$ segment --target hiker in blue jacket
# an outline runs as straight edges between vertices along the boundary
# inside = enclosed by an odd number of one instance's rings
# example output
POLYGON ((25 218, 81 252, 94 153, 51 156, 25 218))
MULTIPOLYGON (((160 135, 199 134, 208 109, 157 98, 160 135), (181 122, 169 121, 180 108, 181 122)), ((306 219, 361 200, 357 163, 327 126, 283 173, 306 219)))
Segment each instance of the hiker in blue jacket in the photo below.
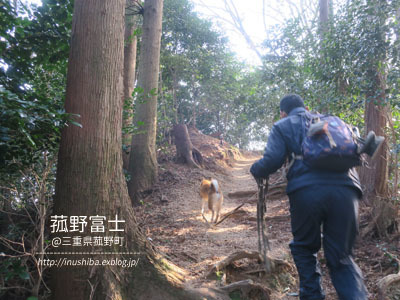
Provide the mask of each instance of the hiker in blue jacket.
MULTIPOLYGON (((288 182, 287 189, 290 204, 291 224, 293 239, 289 246, 298 271, 300 282, 300 300, 324 299, 325 295, 321 285, 321 274, 317 259, 317 253, 321 247, 321 238, 325 256, 333 284, 340 300, 366 300, 368 293, 364 284, 361 271, 352 258, 352 250, 358 230, 358 202, 361 198, 362 192, 357 173, 354 169, 344 172, 336 172, 312 169, 305 164, 301 159, 295 159, 287 175, 288 182)), ((305 108, 303 100, 300 96, 294 94, 283 97, 280 102, 281 120, 274 124, 270 133, 263 158, 253 164, 249 172, 256 178, 266 178, 280 168, 289 157, 301 155, 301 145, 306 133, 305 121, 308 113, 305 108)))

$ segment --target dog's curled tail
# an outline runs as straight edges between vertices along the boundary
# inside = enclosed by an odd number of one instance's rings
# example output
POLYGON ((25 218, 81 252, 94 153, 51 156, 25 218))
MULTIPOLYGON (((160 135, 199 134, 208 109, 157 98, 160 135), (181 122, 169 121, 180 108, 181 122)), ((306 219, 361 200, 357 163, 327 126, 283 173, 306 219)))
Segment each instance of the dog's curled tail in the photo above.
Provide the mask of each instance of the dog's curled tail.
POLYGON ((211 191, 215 193, 218 193, 219 192, 219 188, 218 181, 216 179, 212 179, 211 182, 211 191))

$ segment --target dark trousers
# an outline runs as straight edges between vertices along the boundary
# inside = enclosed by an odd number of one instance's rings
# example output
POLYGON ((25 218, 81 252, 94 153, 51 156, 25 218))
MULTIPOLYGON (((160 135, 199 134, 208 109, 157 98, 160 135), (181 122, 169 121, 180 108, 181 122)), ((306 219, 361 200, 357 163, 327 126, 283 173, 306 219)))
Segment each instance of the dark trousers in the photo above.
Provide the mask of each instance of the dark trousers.
POLYGON ((293 240, 290 244, 291 252, 299 274, 300 284, 300 300, 322 299, 326 298, 321 286, 321 275, 317 259, 317 253, 320 249, 322 240, 325 256, 330 273, 332 282, 336 290, 340 300, 366 300, 368 294, 364 284, 361 271, 352 258, 352 250, 358 230, 358 206, 359 196, 356 190, 352 187, 333 185, 326 185, 322 186, 310 186, 289 194, 293 240))

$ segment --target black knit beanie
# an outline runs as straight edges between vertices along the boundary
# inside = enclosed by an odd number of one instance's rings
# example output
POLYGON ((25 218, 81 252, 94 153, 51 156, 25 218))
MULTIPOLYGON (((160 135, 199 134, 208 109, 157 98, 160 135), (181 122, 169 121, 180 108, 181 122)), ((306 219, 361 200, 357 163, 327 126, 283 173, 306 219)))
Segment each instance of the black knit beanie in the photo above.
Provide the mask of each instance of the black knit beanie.
POLYGON ((296 94, 291 94, 283 97, 280 102, 280 110, 286 112, 288 115, 294 108, 301 107, 305 107, 303 99, 298 95, 296 94))

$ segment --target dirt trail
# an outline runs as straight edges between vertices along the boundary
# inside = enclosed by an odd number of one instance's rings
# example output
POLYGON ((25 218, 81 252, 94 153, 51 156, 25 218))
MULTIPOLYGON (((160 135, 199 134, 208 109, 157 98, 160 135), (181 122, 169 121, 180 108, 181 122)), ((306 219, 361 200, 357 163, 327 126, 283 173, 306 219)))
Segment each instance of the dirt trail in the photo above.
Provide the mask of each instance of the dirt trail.
MULTIPOLYGON (((232 253, 245 250, 250 251, 258 251, 256 210, 257 202, 256 184, 249 172, 250 166, 258 157, 240 154, 238 150, 225 142, 221 145, 219 140, 206 136, 195 130, 190 130, 191 139, 195 147, 200 150, 205 160, 205 169, 192 169, 184 165, 174 163, 174 150, 158 157, 160 163, 159 182, 150 195, 144 198, 144 205, 136 209, 139 225, 153 244, 170 260, 187 272, 186 281, 193 287, 216 286, 221 284, 220 280, 209 280, 204 277, 212 266, 232 253), (225 220, 216 227, 210 227, 201 216, 201 202, 199 191, 201 179, 212 176, 218 180, 225 199, 222 210, 222 215, 245 203, 239 212, 225 220), (228 194, 240 191, 255 191, 244 197, 229 197, 228 194)), ((384 254, 387 248, 390 252, 396 254, 400 248, 400 242, 384 240, 364 239, 358 241, 355 248, 355 259, 364 273, 371 299, 376 299, 376 282, 383 277, 397 272, 396 265, 390 257, 384 254)), ((277 197, 268 196, 267 211, 268 237, 270 242, 272 257, 293 263, 288 246, 291 236, 288 200, 284 193, 278 193, 277 197)), ((288 280, 278 280, 275 285, 267 287, 273 292, 272 299, 294 300, 299 299, 288 295, 298 291, 296 271, 295 268, 287 273, 288 280)), ((338 299, 330 281, 322 250, 318 256, 322 268, 323 284, 326 294, 326 300, 334 300, 338 299)), ((361 224, 367 224, 368 209, 361 205, 361 224)), ((251 261, 237 261, 239 270, 251 267, 251 261)), ((270 178, 270 184, 279 181, 276 174, 270 178)), ((209 211, 206 215, 208 220, 212 217, 209 211)), ((395 297, 389 299, 400 299, 395 297)))
MULTIPOLYGON (((257 186, 249 171, 251 165, 258 157, 242 157, 236 160, 231 168, 226 169, 225 174, 217 173, 205 170, 193 170, 181 165, 163 165, 166 171, 160 175, 162 188, 158 191, 158 197, 153 197, 152 201, 147 201, 144 207, 140 209, 139 214, 140 225, 146 230, 146 234, 157 247, 161 251, 176 264, 188 271, 187 280, 198 286, 206 284, 212 285, 216 283, 207 282, 204 277, 210 267, 230 254, 240 250, 258 251, 256 207, 257 199, 257 194, 240 198, 229 198, 228 193, 240 191, 257 191, 257 186), (210 227, 203 219, 200 212, 201 208, 201 201, 198 193, 201 179, 205 177, 212 177, 218 180, 224 195, 222 215, 245 203, 238 213, 228 218, 215 227, 210 227)), ((269 223, 268 234, 273 257, 290 261, 288 245, 290 239, 290 222, 288 216, 287 199, 268 201, 267 217, 283 216, 278 221, 269 223)), ((294 292, 293 287, 281 286, 281 290, 287 292, 294 292)), ((210 220, 212 212, 208 212, 205 217, 210 220)), ((294 299, 293 297, 287 298, 280 297, 275 299, 294 299)))

